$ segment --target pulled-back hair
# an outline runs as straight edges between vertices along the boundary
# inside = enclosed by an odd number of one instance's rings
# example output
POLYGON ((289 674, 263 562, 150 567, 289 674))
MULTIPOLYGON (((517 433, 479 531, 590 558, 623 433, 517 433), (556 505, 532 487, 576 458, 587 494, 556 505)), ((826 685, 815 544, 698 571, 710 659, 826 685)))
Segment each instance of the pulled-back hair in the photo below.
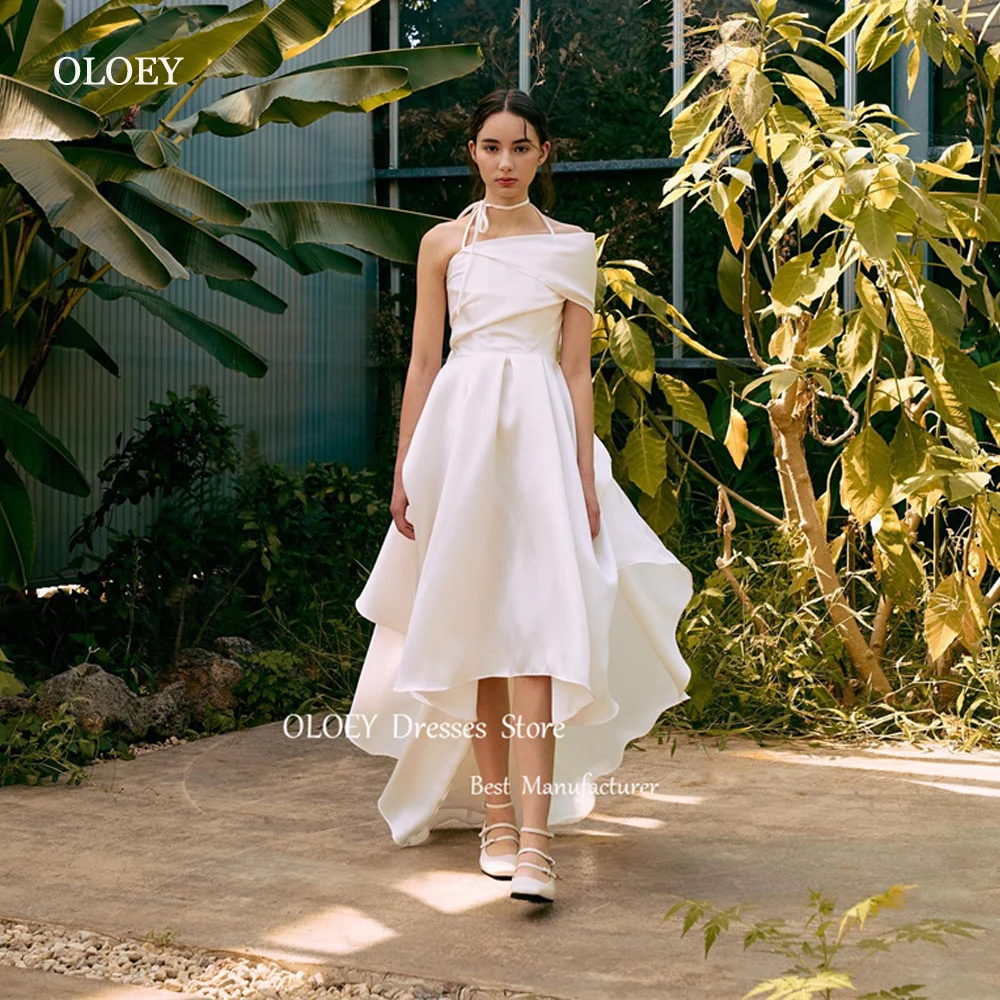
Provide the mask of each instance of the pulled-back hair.
MULTIPOLYGON (((495 113, 506 111, 517 115, 533 126, 538 135, 540 146, 549 139, 547 117, 530 95, 519 89, 498 88, 485 95, 478 103, 469 121, 466 140, 475 142, 487 119, 495 113)), ((551 166, 554 151, 550 149, 545 161, 539 168, 536 177, 542 191, 542 203, 539 207, 549 212, 555 200, 551 166)), ((484 196, 486 188, 477 166, 465 144, 465 155, 473 180, 472 199, 478 199, 484 196)))

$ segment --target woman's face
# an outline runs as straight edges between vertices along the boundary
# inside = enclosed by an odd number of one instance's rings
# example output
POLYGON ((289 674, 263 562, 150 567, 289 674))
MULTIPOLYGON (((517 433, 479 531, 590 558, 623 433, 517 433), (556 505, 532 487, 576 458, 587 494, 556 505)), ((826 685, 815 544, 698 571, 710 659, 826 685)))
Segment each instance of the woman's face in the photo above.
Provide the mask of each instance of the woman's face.
POLYGON ((523 200, 539 166, 544 162, 552 143, 547 141, 541 145, 535 128, 513 112, 504 111, 495 113, 486 119, 474 142, 469 142, 470 154, 478 166, 485 185, 487 200, 511 201, 516 202, 523 200))

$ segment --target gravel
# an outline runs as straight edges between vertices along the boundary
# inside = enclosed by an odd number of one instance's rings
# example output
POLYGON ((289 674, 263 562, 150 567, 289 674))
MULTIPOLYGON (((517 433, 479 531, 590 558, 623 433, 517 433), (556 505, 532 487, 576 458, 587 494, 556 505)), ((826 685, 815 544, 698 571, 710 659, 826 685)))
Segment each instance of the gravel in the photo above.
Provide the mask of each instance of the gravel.
POLYGON ((0 966, 32 969, 129 985, 137 985, 214 1000, 340 1000, 344 998, 383 998, 387 1000, 483 1000, 504 995, 469 987, 442 987, 368 974, 369 982, 336 982, 331 973, 293 971, 267 959, 218 953, 210 950, 109 936, 87 930, 77 930, 0 917, 0 966))

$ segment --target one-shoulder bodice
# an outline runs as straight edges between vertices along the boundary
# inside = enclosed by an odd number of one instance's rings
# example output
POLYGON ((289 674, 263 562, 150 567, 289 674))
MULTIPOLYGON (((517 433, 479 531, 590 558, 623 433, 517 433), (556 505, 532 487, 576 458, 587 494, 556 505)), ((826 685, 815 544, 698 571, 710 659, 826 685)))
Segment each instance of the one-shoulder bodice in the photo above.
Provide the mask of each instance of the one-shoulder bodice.
POLYGON ((475 240, 457 251, 448 262, 446 280, 451 328, 449 358, 484 352, 519 353, 541 353, 555 359, 560 345, 564 301, 574 301, 594 313, 597 281, 595 234, 584 231, 558 233, 551 231, 475 240))

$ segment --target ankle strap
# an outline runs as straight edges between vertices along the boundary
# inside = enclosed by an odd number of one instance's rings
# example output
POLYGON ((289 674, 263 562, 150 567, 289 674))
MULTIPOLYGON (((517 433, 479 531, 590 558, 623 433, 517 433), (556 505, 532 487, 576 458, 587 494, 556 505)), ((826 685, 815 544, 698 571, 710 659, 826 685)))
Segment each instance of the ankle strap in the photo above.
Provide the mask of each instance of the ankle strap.
POLYGON ((512 801, 509 801, 501 803, 489 803, 484 800, 484 808, 499 808, 512 807, 513 805, 512 801))
POLYGON ((524 826, 519 829, 523 832, 535 833, 552 839, 555 835, 550 831, 524 826))

